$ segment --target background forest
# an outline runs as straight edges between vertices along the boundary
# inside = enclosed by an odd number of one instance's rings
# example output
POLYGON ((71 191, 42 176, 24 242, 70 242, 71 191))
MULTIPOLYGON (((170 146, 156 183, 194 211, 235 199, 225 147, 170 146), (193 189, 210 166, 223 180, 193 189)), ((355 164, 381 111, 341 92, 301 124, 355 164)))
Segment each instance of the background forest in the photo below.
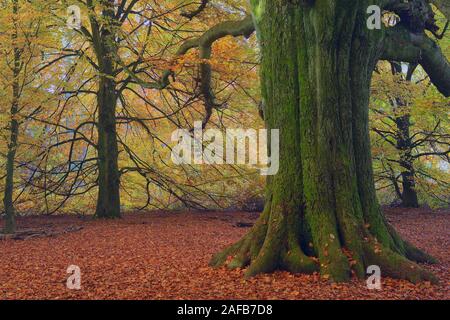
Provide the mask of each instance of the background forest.
MULTIPOLYGON (((11 193, 14 206, 18 214, 94 213, 97 199, 99 138, 97 132, 99 87, 103 80, 113 79, 118 100, 115 114, 122 209, 227 209, 260 210, 263 196, 264 179, 256 168, 246 165, 205 166, 201 165, 175 165, 170 160, 172 132, 178 128, 192 129, 194 121, 201 121, 209 128, 263 128, 258 72, 259 55, 255 34, 248 38, 228 36, 212 42, 212 48, 188 45, 220 22, 244 19, 249 8, 240 0, 215 1, 197 15, 198 2, 187 0, 138 0, 131 11, 126 11, 125 0, 118 4, 122 14, 120 18, 103 14, 97 23, 103 31, 114 35, 114 49, 100 58, 94 37, 85 27, 101 8, 101 1, 11 0, 0 2, 0 150, 1 194, 11 193), (74 26, 73 13, 68 7, 75 4, 80 8, 81 26, 74 26), (103 75, 103 65, 112 60, 116 67, 111 74, 103 75), (13 175, 8 175, 8 166, 15 169, 13 175)), ((372 85, 371 112, 371 138, 377 189, 381 203, 414 207, 425 205, 433 207, 449 207, 449 153, 450 141, 448 112, 449 100, 437 92, 420 66, 383 61, 377 68, 372 85)), ((446 55, 450 58, 450 37, 448 31, 438 42, 446 55)), ((440 27, 445 27, 446 19, 438 13, 436 18, 440 27)))
POLYGON ((449 0, 23 0, 0 0, 0 257, 0 299, 434 299, 448 299, 450 278, 449 236, 450 170, 450 63, 449 0), (227 134, 229 129, 241 129, 241 135, 228 153, 229 135, 225 139, 226 152, 208 149, 215 142, 221 147, 221 134, 206 135, 206 131, 227 134), (195 145, 182 152, 194 161, 176 162, 184 137, 195 145), (263 176, 266 153, 277 170, 273 175, 263 176), (219 163, 207 163, 206 151, 219 163), (198 146, 197 129, 205 133, 198 146), (258 137, 248 137, 260 129, 258 137))

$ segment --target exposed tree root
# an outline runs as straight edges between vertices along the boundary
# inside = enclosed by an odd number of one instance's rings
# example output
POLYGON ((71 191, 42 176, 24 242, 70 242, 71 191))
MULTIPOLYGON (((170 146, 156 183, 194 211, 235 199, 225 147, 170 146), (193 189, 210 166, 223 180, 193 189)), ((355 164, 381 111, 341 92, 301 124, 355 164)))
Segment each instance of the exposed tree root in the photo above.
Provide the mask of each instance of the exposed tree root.
POLYGON ((7 239, 16 240, 28 240, 33 238, 50 237, 56 236, 62 234, 75 232, 80 230, 84 228, 80 226, 70 226, 61 230, 39 229, 29 229, 19 230, 12 234, 4 234, 0 233, 0 240, 9 240, 7 239))
POLYGON ((409 260, 414 261, 420 263, 426 263, 433 264, 438 263, 438 260, 414 246, 405 240, 404 243, 406 252, 406 256, 409 260))
POLYGON ((311 273, 319 270, 317 262, 310 257, 306 256, 302 250, 298 241, 298 229, 294 228, 295 224, 288 224, 288 219, 280 212, 278 219, 268 219, 269 215, 266 209, 257 222, 246 236, 235 244, 227 248, 213 257, 210 263, 211 266, 218 267, 226 264, 229 269, 249 267, 246 271, 246 276, 250 277, 260 273, 266 273, 271 272, 277 269, 281 269, 296 273, 311 273), (231 256, 232 260, 227 263, 227 259, 231 256))
POLYGON ((369 264, 378 265, 384 275, 394 278, 408 280, 414 283, 417 283, 423 281, 429 281, 436 284, 439 280, 431 273, 425 270, 413 262, 401 255, 392 251, 388 248, 381 247, 376 244, 367 244, 365 247, 365 256, 369 264))
POLYGON ((366 275, 365 270, 370 265, 376 265, 380 267, 382 275, 400 279, 408 280, 414 283, 425 281, 437 283, 437 278, 431 273, 422 268, 414 262, 436 262, 433 258, 407 242, 400 239, 396 233, 393 235, 397 242, 394 250, 380 243, 377 239, 367 232, 366 236, 359 239, 353 239, 351 247, 361 249, 357 256, 346 242, 336 238, 331 233, 322 248, 317 249, 310 243, 310 250, 302 249, 298 226, 294 223, 288 223, 287 214, 269 214, 266 210, 253 227, 241 240, 215 255, 210 262, 210 266, 217 267, 225 265, 230 269, 241 268, 247 268, 245 275, 249 277, 262 273, 268 273, 278 269, 296 273, 307 273, 320 272, 324 278, 337 282, 341 282, 349 280, 352 274, 363 279, 366 275), (305 250, 315 254, 307 256, 305 250))

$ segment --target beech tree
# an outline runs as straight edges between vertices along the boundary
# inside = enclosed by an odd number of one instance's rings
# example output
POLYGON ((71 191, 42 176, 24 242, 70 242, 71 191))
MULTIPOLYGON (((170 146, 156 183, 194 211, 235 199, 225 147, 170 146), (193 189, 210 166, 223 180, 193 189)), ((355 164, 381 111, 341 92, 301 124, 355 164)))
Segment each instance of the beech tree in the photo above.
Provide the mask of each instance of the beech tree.
POLYGON ((19 4, 17 0, 12 2, 12 14, 14 15, 12 24, 13 30, 11 37, 13 56, 10 68, 12 72, 12 77, 13 79, 11 84, 12 94, 10 113, 11 120, 9 125, 10 137, 8 143, 8 147, 6 163, 6 178, 4 196, 3 200, 5 213, 6 217, 5 222, 4 233, 14 233, 16 229, 15 217, 13 201, 14 170, 15 164, 15 157, 18 141, 19 125, 17 117, 19 109, 20 87, 20 80, 19 78, 21 66, 21 49, 18 43, 18 33, 19 31, 17 18, 19 9, 19 4))
MULTIPOLYGON (((62 178, 58 178, 51 192, 60 193, 62 182, 69 179, 70 172, 77 171, 75 180, 71 186, 84 185, 84 191, 78 191, 78 195, 87 192, 94 186, 98 187, 95 216, 101 218, 116 218, 121 216, 120 187, 120 177, 122 173, 132 171, 149 171, 145 169, 133 167, 127 168, 121 173, 118 162, 119 154, 119 144, 122 143, 123 149, 132 159, 137 166, 142 163, 135 153, 120 141, 118 134, 118 105, 125 109, 127 103, 122 92, 129 90, 138 93, 133 89, 135 74, 147 73, 144 67, 148 63, 145 56, 149 45, 149 37, 152 31, 155 12, 149 0, 124 0, 119 3, 114 0, 88 0, 76 2, 80 7, 80 18, 74 11, 72 17, 79 25, 74 27, 73 33, 77 34, 78 42, 70 43, 62 48, 60 56, 48 63, 48 67, 61 59, 77 57, 77 62, 73 63, 70 73, 78 64, 94 73, 76 88, 60 92, 68 96, 66 100, 83 95, 95 96, 96 107, 92 118, 78 124, 73 130, 73 137, 55 145, 70 144, 71 151, 66 170, 62 178), (96 150, 96 156, 78 161, 77 170, 73 170, 72 150, 77 142, 87 144, 86 151, 90 146, 96 150), (89 162, 96 162, 95 171, 97 178, 94 183, 78 183, 76 180, 89 162), (83 131, 85 127, 94 127, 97 134, 84 135, 83 131), (140 48, 136 48, 136 38, 141 38, 141 32, 145 41, 140 48), (124 62, 124 57, 131 61, 124 62)), ((152 83, 151 88, 158 89, 167 86, 167 79, 152 83)), ((128 123, 135 122, 145 126, 144 121, 122 116, 121 121, 128 123)), ((72 187, 64 195, 64 201, 74 195, 76 188, 72 187)), ((162 18, 175 8, 159 14, 162 18)), ((52 123, 55 127, 68 128, 58 123, 52 123)), ((146 104, 145 97, 140 96, 146 104)), ((67 4, 63 3, 64 11, 67 4)), ((90 171, 93 166, 88 166, 90 171)))
POLYGON ((439 94, 435 94, 435 89, 429 85, 428 78, 416 65, 393 62, 379 64, 374 81, 371 107, 372 149, 374 162, 375 182, 378 190, 386 189, 389 194, 395 194, 400 201, 399 205, 406 208, 419 207, 419 197, 421 202, 429 205, 438 204, 445 205, 449 200, 445 199, 448 189, 448 180, 445 165, 449 163, 449 134, 447 133, 448 123, 446 115, 448 111, 448 99, 444 98, 439 94))
MULTIPOLYGON (((63 67, 54 75, 66 79, 66 86, 58 92, 61 101, 51 119, 40 117, 37 121, 52 127, 53 139, 48 139, 49 145, 38 164, 39 170, 32 183, 45 194, 62 200, 50 213, 57 211, 72 197, 89 194, 91 190, 98 190, 95 215, 100 218, 116 218, 121 216, 121 190, 127 195, 125 175, 145 179, 144 188, 140 193, 147 196, 147 203, 141 209, 148 207, 156 197, 150 190, 160 191, 189 208, 205 209, 199 198, 206 198, 217 205, 219 196, 215 191, 206 192, 204 180, 196 185, 192 180, 184 183, 178 178, 186 176, 189 181, 189 172, 196 169, 179 167, 180 172, 176 173, 162 160, 155 164, 151 160, 162 156, 161 149, 171 152, 164 135, 174 127, 183 128, 189 125, 191 119, 201 117, 206 126, 214 112, 230 101, 222 96, 239 91, 232 86, 240 83, 234 79, 227 83, 222 79, 216 82, 221 84, 218 100, 213 92, 211 64, 203 62, 211 57, 212 43, 223 36, 208 38, 209 34, 216 35, 214 30, 225 28, 221 26, 201 37, 195 37, 214 23, 207 19, 191 22, 205 7, 190 11, 196 4, 189 1, 129 0, 89 0, 76 2, 74 11, 69 11, 71 28, 66 27, 66 8, 74 8, 65 2, 54 6, 53 12, 59 22, 54 32, 63 34, 63 40, 44 68, 54 67, 59 62, 63 67), (199 48, 199 57, 191 60, 185 54, 195 48, 199 48), (134 141, 127 139, 128 131, 141 137, 134 141), (160 170, 165 165, 167 170, 160 170)), ((220 6, 211 10, 213 16, 235 16, 239 10, 231 8, 226 1, 221 1, 220 6)), ((249 33, 253 33, 252 19, 247 17, 249 33)), ((245 68, 232 75, 237 79, 245 68)), ((225 24, 240 25, 239 21, 225 24)))
POLYGON ((239 241, 214 256, 211 262, 213 266, 227 265, 231 268, 248 267, 246 274, 250 276, 279 269, 309 273, 319 270, 323 277, 336 281, 347 281, 352 273, 359 277, 364 277, 367 265, 379 265, 384 275, 413 281, 436 280, 434 276, 420 267, 414 262, 434 262, 433 258, 402 239, 384 218, 375 193, 368 125, 368 108, 372 73, 379 60, 400 61, 420 64, 430 77, 431 81, 444 96, 450 96, 450 64, 427 32, 438 34, 430 1, 423 0, 402 1, 398 0, 358 1, 312 0, 251 0, 251 6, 262 55, 261 80, 265 120, 268 129, 280 129, 280 169, 278 174, 267 179, 265 209, 252 229, 239 241), (399 16, 401 21, 395 27, 370 30, 367 26, 367 8, 374 4, 399 16))

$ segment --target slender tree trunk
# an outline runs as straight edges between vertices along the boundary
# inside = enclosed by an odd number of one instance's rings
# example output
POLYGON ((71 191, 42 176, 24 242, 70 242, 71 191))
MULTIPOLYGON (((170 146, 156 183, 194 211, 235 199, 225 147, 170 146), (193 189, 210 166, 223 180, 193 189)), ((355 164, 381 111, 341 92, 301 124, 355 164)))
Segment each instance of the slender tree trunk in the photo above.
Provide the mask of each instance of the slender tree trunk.
POLYGON ((16 229, 15 218, 15 212, 13 200, 14 179, 15 159, 19 128, 19 124, 17 118, 18 107, 19 85, 18 80, 16 77, 13 83, 13 100, 10 111, 11 115, 10 128, 10 139, 8 145, 8 149, 6 163, 6 177, 4 195, 3 203, 6 216, 5 225, 3 232, 9 234, 14 233, 16 229))
POLYGON ((415 172, 412 155, 412 145, 410 135, 410 115, 405 115, 400 117, 396 118, 397 130, 398 130, 397 143, 397 147, 400 152, 400 165, 402 169, 401 175, 402 179, 402 192, 401 194, 402 206, 408 208, 419 208, 417 193, 415 189, 415 172))
POLYGON ((114 10, 114 1, 110 0, 103 0, 104 8, 102 12, 102 16, 105 21, 101 29, 97 20, 92 20, 93 40, 100 71, 98 93, 97 91, 98 114, 98 166, 99 170, 98 183, 99 188, 95 215, 100 218, 115 218, 120 217, 120 175, 118 167, 118 144, 116 126, 116 110, 117 102, 116 83, 114 77, 114 58, 117 53, 117 48, 115 44, 114 23, 115 19, 114 10))
MULTIPOLYGON (((418 208, 419 206, 417 193, 415 189, 415 172, 412 154, 413 150, 413 147, 410 134, 410 129, 411 125, 409 112, 407 109, 407 103, 401 98, 396 98, 393 106, 401 115, 395 118, 395 122, 397 127, 397 133, 396 137, 397 143, 397 149, 400 154, 400 165, 402 169, 401 175, 402 179, 402 189, 401 196, 402 206, 408 208, 418 208)), ((402 73, 402 66, 397 63, 392 63, 392 69, 394 74, 398 74, 402 73)), ((405 81, 410 82, 414 70, 410 70, 407 74, 405 81)))
POLYGON ((232 268, 248 266, 247 276, 279 269, 309 273, 319 270, 324 277, 337 281, 347 281, 352 273, 364 278, 367 265, 380 265, 383 274, 415 281, 434 280, 433 276, 408 260, 429 261, 433 259, 401 239, 387 223, 383 216, 376 198, 371 159, 368 122, 369 91, 372 72, 378 59, 379 42, 382 38, 382 32, 369 32, 365 23, 365 13, 369 3, 350 1, 317 1, 312 5, 300 6, 306 1, 252 1, 262 53, 261 74, 266 124, 269 129, 280 129, 280 169, 277 175, 268 178, 265 209, 251 231, 238 242, 214 256, 211 262, 213 266, 227 265, 232 268))
MULTIPOLYGON (((15 233, 16 229, 15 216, 15 212, 13 200, 14 180, 15 158, 18 141, 19 125, 17 118, 19 106, 20 87, 19 80, 21 56, 19 48, 17 46, 17 27, 15 23, 15 31, 12 36, 14 48, 13 74, 12 91, 12 100, 10 112, 11 119, 10 122, 10 138, 8 143, 8 147, 6 163, 6 177, 4 195, 3 201, 6 218, 3 233, 10 234, 15 233)), ((13 14, 17 16, 18 10, 18 2, 17 0, 13 2, 13 14)))
POLYGON ((118 167, 118 151, 116 127, 116 119, 115 115, 117 100, 115 89, 115 82, 106 77, 102 76, 99 83, 98 100, 99 115, 98 120, 98 163, 99 169, 98 184, 99 188, 96 211, 96 216, 102 218, 111 218, 120 217, 120 177, 118 167))

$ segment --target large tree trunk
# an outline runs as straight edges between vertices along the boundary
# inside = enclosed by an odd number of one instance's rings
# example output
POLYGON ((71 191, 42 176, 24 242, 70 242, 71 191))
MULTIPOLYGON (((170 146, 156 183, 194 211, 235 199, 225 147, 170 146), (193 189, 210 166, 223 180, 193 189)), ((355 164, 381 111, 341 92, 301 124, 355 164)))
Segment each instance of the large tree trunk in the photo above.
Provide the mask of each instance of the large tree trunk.
POLYGON ((211 263, 214 267, 226 264, 232 268, 248 266, 247 276, 278 269, 310 273, 317 270, 325 277, 337 281, 347 281, 352 273, 363 278, 367 266, 374 264, 380 266, 383 274, 413 281, 434 280, 433 276, 409 260, 432 261, 430 257, 403 241, 385 221, 376 198, 371 161, 368 121, 368 106, 371 75, 378 58, 382 31, 369 31, 366 27, 365 13, 369 3, 350 1, 317 1, 310 5, 300 6, 308 1, 263 1, 252 1, 262 53, 261 73, 266 122, 268 129, 280 129, 280 169, 278 174, 268 178, 265 209, 251 231, 240 241, 214 256, 211 263))
MULTIPOLYGON (((14 181, 15 158, 18 141, 19 123, 17 118, 19 107, 20 87, 19 80, 21 57, 20 49, 17 46, 17 25, 14 21, 14 32, 12 35, 12 40, 14 47, 13 73, 12 90, 12 100, 10 112, 11 119, 10 122, 10 138, 8 143, 8 147, 6 163, 6 174, 4 196, 3 200, 5 213, 5 223, 3 233, 8 234, 12 234, 16 232, 15 211, 13 199, 14 181)), ((13 2, 13 15, 17 15, 18 11, 18 2, 17 0, 13 2)))

